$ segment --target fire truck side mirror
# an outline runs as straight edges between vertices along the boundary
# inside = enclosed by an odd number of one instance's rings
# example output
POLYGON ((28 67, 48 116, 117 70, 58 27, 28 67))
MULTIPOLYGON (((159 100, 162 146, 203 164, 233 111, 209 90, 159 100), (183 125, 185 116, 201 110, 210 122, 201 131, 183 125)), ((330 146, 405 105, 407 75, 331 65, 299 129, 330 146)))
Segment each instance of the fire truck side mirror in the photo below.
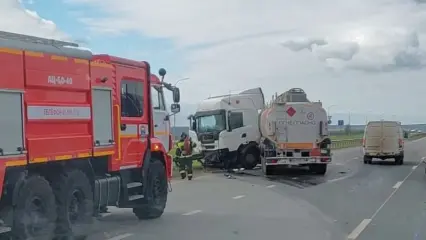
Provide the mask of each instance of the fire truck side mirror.
POLYGON ((179 88, 175 87, 173 89, 173 100, 175 103, 179 103, 180 101, 180 92, 179 88))
POLYGON ((332 120, 328 120, 328 122, 326 123, 331 124, 332 122, 332 120))

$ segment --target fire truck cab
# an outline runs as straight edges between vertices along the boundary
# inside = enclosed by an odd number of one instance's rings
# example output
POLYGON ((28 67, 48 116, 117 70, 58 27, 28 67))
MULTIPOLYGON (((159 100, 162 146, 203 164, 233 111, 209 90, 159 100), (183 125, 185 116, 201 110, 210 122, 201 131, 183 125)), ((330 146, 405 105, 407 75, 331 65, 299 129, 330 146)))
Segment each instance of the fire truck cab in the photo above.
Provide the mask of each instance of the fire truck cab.
MULTIPOLYGON (((81 49, 75 44, 0 31, 0 68, 3 76, 0 80, 0 159, 0 218, 4 222, 0 232, 8 232, 15 239, 52 239, 56 237, 80 238, 90 234, 93 218, 101 213, 104 206, 113 206, 133 209, 134 214, 140 219, 160 218, 166 205, 172 160, 167 153, 171 146, 170 131, 167 127, 168 115, 162 103, 156 103, 155 99, 163 98, 163 86, 172 91, 174 102, 171 107, 175 113, 179 110, 179 90, 152 75, 148 63, 106 55, 93 55, 90 51, 81 49)), ((160 76, 164 78, 165 70, 161 69, 160 76)))

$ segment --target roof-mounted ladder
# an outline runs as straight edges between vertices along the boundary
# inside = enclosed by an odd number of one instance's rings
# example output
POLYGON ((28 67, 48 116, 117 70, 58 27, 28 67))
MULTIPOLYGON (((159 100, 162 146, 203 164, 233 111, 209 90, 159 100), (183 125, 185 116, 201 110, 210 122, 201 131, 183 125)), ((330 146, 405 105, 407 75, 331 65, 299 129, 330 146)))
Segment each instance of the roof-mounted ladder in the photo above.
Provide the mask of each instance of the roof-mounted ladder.
POLYGON ((50 39, 32 36, 21 34, 14 33, 10 32, 0 31, 0 39, 12 40, 16 40, 26 42, 36 43, 40 44, 49 45, 60 47, 66 47, 64 46, 75 47, 79 47, 79 45, 75 43, 68 42, 50 39))

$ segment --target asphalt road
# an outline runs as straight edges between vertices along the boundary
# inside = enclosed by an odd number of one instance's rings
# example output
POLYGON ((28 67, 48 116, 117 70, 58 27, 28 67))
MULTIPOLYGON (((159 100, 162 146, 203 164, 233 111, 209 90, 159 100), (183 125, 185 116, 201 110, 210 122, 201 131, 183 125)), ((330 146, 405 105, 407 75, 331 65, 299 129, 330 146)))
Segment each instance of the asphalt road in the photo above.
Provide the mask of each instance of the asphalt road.
POLYGON ((283 176, 275 176, 269 179, 262 177, 259 170, 248 171, 244 174, 235 175, 235 179, 227 179, 221 174, 209 174, 200 176, 192 181, 175 181, 169 199, 165 214, 159 219, 139 222, 128 209, 111 209, 112 214, 98 221, 89 239, 97 240, 104 239, 117 240, 164 239, 185 240, 236 239, 279 239, 298 240, 302 239, 333 240, 355 239, 360 240, 415 240, 426 239, 426 184, 425 169, 420 160, 426 156, 426 138, 406 143, 404 166, 397 166, 390 162, 379 161, 372 165, 363 165, 361 148, 342 149, 334 152, 333 163, 324 177, 308 175, 304 169, 292 169, 283 176))

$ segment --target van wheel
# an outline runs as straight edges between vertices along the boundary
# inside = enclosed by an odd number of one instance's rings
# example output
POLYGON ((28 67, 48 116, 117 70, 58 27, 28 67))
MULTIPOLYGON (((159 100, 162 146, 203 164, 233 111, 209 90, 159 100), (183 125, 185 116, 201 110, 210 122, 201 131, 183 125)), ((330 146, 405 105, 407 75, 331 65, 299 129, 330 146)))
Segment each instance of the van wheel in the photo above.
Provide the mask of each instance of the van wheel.
POLYGON ((70 237, 76 239, 84 239, 90 232, 92 227, 94 211, 93 202, 93 194, 90 182, 85 173, 79 170, 73 169, 74 170, 69 170, 59 175, 53 182, 53 188, 55 193, 57 206, 57 212, 58 216, 57 221, 57 235, 63 237, 70 237))
POLYGON ((29 239, 34 240, 39 240, 52 239, 55 233, 56 211, 56 205, 53 191, 48 181, 44 178, 38 175, 34 175, 26 178, 18 191, 18 193, 13 211, 14 211, 13 225, 12 230, 13 239, 21 240, 25 240, 29 239))
POLYGON ((365 163, 363 164, 372 164, 372 158, 367 156, 364 156, 363 162, 365 163))
POLYGON ((396 157, 395 158, 395 164, 399 165, 403 165, 404 161, 404 156, 398 156, 396 157))

